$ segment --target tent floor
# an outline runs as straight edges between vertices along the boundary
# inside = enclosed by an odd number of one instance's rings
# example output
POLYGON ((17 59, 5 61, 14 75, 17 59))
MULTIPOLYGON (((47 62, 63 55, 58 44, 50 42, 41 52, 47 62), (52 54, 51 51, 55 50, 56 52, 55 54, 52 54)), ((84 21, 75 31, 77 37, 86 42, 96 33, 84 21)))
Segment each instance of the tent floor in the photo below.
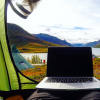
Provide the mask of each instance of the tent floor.
POLYGON ((25 99, 23 100, 25 100, 35 91, 37 90, 35 89, 28 89, 30 90, 27 89, 25 90, 19 90, 7 91, 0 91, 0 96, 3 97, 4 100, 9 97, 11 96, 20 95, 25 99))
MULTIPOLYGON (((96 92, 100 92, 100 89, 90 89, 90 90, 78 90, 79 91, 71 90, 71 91, 69 90, 69 91, 67 91, 65 90, 65 91, 64 90, 63 91, 60 90, 60 91, 52 91, 51 90, 47 92, 50 92, 53 93, 53 92, 57 94, 63 94, 63 96, 65 96, 66 97, 66 94, 67 94, 67 96, 70 96, 71 95, 71 97, 74 97, 74 100, 81 100, 81 99, 75 99, 75 98, 81 98, 90 93, 89 93, 97 91, 96 92), (72 95, 73 95, 73 96, 72 95)), ((20 95, 22 96, 24 100, 25 100, 36 91, 36 89, 26 89, 26 90, 0 91, 0 96, 3 97, 4 100, 9 97, 11 97, 11 96, 20 95)), ((68 97, 67 97, 68 98, 68 97)), ((72 99, 71 100, 72 100, 72 99)))

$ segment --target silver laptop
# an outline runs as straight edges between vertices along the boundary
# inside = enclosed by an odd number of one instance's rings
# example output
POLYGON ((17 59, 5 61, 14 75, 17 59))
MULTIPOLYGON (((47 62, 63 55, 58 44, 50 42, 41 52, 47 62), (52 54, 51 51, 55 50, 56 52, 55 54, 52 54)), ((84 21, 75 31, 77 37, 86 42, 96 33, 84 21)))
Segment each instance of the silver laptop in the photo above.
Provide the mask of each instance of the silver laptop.
POLYGON ((89 89, 100 88, 100 81, 94 77, 93 76, 93 68, 92 55, 92 51, 91 47, 49 47, 48 50, 47 67, 47 72, 46 77, 35 87, 38 89, 69 89, 67 90, 74 89, 89 89))

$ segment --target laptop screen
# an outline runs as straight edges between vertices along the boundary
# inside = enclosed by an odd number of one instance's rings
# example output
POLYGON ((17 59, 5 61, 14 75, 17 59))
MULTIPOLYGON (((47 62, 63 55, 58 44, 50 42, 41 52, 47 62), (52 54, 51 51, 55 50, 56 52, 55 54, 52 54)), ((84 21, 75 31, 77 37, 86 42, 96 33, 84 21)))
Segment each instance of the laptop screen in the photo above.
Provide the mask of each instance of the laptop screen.
POLYGON ((92 56, 92 52, 91 47, 49 47, 48 50, 47 66, 47 76, 49 77, 53 77, 51 76, 56 77, 54 76, 59 77, 61 77, 59 76, 64 77, 92 77, 93 75, 93 69, 92 56))

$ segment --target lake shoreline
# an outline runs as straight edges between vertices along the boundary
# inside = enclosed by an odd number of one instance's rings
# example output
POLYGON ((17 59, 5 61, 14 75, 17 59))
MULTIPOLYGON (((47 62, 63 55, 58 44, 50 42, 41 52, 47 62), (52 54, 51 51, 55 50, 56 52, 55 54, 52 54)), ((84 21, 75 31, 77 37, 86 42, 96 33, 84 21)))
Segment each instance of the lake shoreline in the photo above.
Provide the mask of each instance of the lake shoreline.
MULTIPOLYGON (((27 58, 31 59, 33 55, 37 55, 41 58, 39 59, 42 59, 42 62, 44 59, 47 63, 47 53, 20 53, 21 55, 27 59, 27 58)), ((92 54, 98 57, 100 57, 100 48, 92 48, 92 54)))

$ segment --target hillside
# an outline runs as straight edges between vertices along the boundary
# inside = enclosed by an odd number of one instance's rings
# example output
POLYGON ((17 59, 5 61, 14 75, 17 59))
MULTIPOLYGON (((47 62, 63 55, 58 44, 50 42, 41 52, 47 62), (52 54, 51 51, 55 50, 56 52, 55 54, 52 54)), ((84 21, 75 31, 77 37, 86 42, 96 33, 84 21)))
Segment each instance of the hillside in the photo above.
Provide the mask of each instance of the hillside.
POLYGON ((52 43, 61 45, 66 46, 73 46, 65 40, 62 40, 54 36, 53 36, 46 34, 41 33, 39 34, 32 34, 35 36, 45 41, 51 42, 52 43))
POLYGON ((84 47, 94 47, 99 44, 100 44, 100 40, 92 42, 90 42, 85 44, 84 47))
POLYGON ((47 52, 47 48, 50 46, 60 46, 62 45, 58 45, 53 43, 47 42, 38 38, 35 36, 29 33, 23 29, 19 26, 14 24, 8 23, 7 26, 8 30, 7 31, 9 32, 7 32, 9 40, 10 45, 11 47, 14 43, 20 51, 21 52, 29 53, 38 52, 47 52))
POLYGON ((75 47, 93 47, 97 48, 98 47, 99 49, 100 45, 100 40, 92 42, 90 42, 85 44, 81 43, 79 43, 71 44, 75 47))
POLYGON ((100 48, 100 44, 99 44, 93 47, 97 48, 100 48))
POLYGON ((17 45, 15 46, 22 46, 31 42, 42 44, 45 43, 43 41, 34 36, 30 34, 19 26, 14 24, 8 24, 10 23, 7 24, 8 30, 8 36, 10 41, 10 45, 15 44, 17 45))

